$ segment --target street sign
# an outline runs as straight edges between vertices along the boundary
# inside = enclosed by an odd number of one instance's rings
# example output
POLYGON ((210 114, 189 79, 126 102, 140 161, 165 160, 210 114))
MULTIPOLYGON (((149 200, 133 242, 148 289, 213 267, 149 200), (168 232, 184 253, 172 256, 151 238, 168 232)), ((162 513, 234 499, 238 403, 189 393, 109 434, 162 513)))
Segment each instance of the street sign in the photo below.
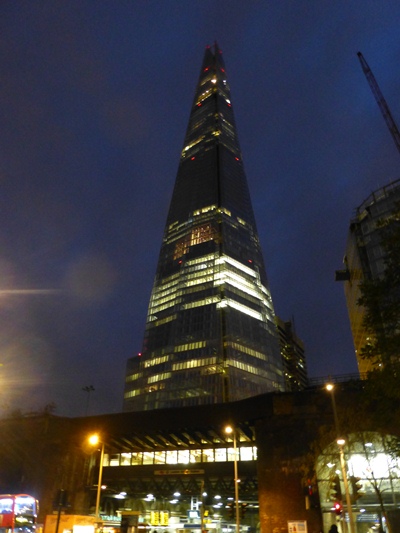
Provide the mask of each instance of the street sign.
POLYGON ((288 533, 307 533, 307 522, 305 521, 288 521, 288 533))
POLYGON ((204 474, 204 469, 168 469, 164 470, 156 470, 154 471, 154 475, 186 475, 190 474, 195 475, 199 475, 204 474))

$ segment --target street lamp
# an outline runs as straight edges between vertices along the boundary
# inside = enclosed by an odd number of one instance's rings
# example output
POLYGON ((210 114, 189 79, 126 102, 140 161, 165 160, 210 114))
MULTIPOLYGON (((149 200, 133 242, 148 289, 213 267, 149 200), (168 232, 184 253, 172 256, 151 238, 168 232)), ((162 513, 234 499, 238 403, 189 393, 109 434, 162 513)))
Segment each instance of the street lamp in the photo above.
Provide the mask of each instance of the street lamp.
POLYGON ((349 490, 348 477, 347 479, 346 465, 344 455, 344 451, 345 439, 339 438, 337 442, 339 448, 340 456, 340 460, 343 479, 346 499, 346 503, 349 516, 349 520, 350 528, 351 533, 355 533, 355 530, 353 518, 352 508, 349 490))
POLYGON ((343 480, 346 500, 346 504, 347 510, 349 517, 349 521, 350 529, 351 533, 356 533, 354 524, 352 508, 347 474, 346 469, 346 464, 344 454, 344 446, 346 441, 340 435, 336 404, 334 392, 334 385, 331 383, 326 384, 326 389, 330 392, 331 396, 332 403, 332 407, 334 418, 335 430, 337 438, 337 444, 339 448, 340 461, 343 480))
POLYGON ((98 481, 96 500, 95 515, 98 518, 100 518, 100 498, 101 494, 102 476, 103 472, 104 452, 104 442, 100 440, 99 434, 93 434, 89 436, 88 441, 92 446, 97 446, 95 445, 101 444, 101 449, 99 466, 98 481))
POLYGON ((234 435, 233 436, 234 463, 234 476, 235 498, 235 506, 236 528, 236 533, 240 533, 240 526, 239 503, 239 490, 238 467, 237 449, 236 436, 236 431, 234 427, 228 425, 225 428, 225 433, 234 435))

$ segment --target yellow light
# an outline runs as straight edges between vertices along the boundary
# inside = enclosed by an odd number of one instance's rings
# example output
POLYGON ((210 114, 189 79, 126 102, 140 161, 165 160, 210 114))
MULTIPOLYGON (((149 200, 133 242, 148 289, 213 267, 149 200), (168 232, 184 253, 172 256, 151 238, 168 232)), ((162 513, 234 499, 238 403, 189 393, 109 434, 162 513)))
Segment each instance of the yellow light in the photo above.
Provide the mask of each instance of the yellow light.
POLYGON ((231 434, 233 431, 233 430, 232 426, 229 425, 225 427, 225 431, 227 434, 231 434))
POLYGON ((345 439, 341 438, 340 437, 337 441, 337 443, 339 446, 343 446, 345 443, 346 442, 345 439))
POLYGON ((88 441, 91 445, 95 446, 95 445, 99 444, 100 440, 99 435, 97 434, 93 434, 89 436, 88 441))
POLYGON ((326 388, 328 391, 332 391, 334 389, 334 385, 332 383, 328 383, 326 384, 326 388))

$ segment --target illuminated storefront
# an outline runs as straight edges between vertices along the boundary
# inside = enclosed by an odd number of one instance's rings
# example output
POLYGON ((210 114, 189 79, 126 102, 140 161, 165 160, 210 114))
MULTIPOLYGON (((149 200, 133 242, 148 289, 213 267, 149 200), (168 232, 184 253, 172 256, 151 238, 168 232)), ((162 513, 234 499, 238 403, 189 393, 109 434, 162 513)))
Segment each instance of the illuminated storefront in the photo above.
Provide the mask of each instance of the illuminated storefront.
MULTIPOLYGON (((344 455, 346 467, 347 482, 356 532, 375 531, 381 524, 386 532, 386 520, 397 510, 400 499, 400 459, 396 454, 399 444, 399 440, 393 436, 370 432, 349 435, 344 446, 344 455)), ((346 489, 340 464, 339 451, 337 444, 333 442, 318 459, 317 472, 321 507, 326 525, 336 520, 340 526, 344 519, 348 520, 348 514, 346 510, 346 489), (336 503, 340 513, 336 516, 335 509, 336 503)))

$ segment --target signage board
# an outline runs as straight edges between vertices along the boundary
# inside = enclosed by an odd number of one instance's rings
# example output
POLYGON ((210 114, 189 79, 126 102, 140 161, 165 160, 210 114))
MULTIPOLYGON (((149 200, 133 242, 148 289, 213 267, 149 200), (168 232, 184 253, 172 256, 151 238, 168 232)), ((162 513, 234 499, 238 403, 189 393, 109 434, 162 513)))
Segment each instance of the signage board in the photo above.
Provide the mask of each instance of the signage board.
POLYGON ((204 469, 168 469, 164 470, 156 470, 154 471, 154 475, 186 475, 190 474, 194 475, 199 475, 204 474, 204 469))
POLYGON ((305 521, 288 521, 288 533, 307 533, 307 522, 305 521))

